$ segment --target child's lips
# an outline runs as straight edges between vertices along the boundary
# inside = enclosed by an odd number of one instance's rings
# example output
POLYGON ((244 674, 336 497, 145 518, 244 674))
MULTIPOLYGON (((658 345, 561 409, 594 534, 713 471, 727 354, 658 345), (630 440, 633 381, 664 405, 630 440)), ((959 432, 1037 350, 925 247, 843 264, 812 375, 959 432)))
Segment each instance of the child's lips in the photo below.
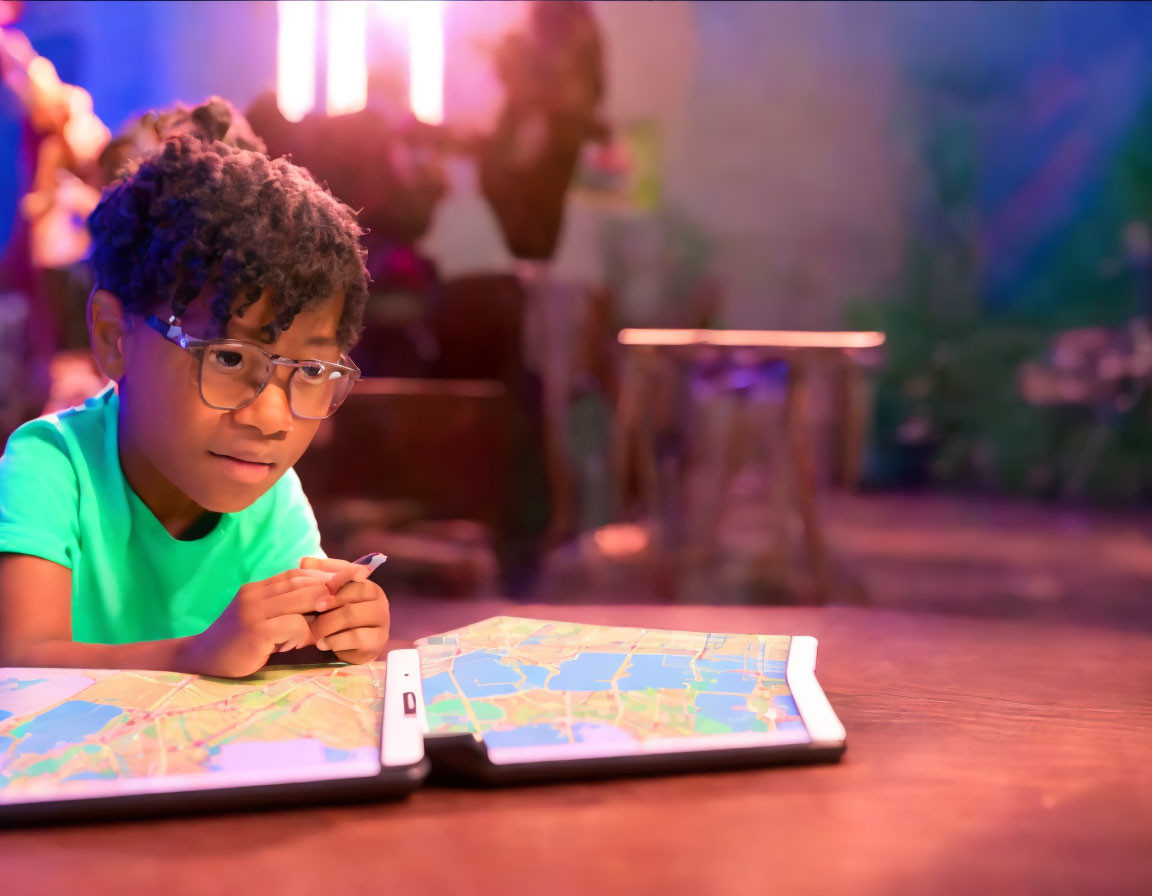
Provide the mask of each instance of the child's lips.
POLYGON ((230 455, 209 451, 209 455, 215 459, 227 475, 242 482, 255 484, 264 480, 272 471, 274 463, 270 461, 261 461, 245 459, 230 455))

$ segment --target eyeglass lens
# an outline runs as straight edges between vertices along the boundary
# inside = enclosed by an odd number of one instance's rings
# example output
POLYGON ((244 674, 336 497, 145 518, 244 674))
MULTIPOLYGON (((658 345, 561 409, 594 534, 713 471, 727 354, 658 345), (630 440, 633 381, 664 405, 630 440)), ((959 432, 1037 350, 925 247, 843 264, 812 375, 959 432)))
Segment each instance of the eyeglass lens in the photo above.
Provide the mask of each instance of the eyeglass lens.
MULTIPOLYGON (((237 409, 250 403, 269 379, 274 365, 271 359, 256 347, 240 343, 211 344, 204 349, 200 364, 200 389, 203 400, 211 406, 222 409, 237 409)), ((318 363, 294 369, 289 382, 289 398, 291 409, 298 417, 316 419, 328 416, 342 403, 353 383, 353 377, 346 372, 318 363)))

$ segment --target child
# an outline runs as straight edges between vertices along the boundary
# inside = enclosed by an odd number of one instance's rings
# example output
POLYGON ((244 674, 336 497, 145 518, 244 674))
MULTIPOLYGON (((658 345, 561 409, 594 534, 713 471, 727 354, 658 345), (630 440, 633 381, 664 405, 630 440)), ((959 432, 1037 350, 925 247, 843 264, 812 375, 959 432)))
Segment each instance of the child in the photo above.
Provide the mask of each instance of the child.
POLYGON ((388 601, 361 566, 322 558, 314 516, 292 469, 325 418, 338 408, 360 373, 346 356, 359 331, 367 292, 359 228, 352 212, 288 161, 186 135, 173 137, 107 189, 91 217, 95 286, 87 307, 92 350, 103 373, 115 384, 76 409, 30 421, 12 434, 0 463, 0 665, 165 669, 236 678, 254 673, 276 652, 314 643, 347 662, 371 662, 384 648, 389 631, 388 601))

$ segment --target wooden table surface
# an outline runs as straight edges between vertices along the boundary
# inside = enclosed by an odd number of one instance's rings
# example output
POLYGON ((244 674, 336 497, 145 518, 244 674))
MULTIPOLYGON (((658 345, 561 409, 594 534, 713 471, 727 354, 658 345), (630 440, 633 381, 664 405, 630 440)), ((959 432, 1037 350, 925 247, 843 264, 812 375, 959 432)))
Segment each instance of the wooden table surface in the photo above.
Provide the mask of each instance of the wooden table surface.
POLYGON ((426 788, 400 803, 0 832, 0 893, 51 893, 270 894, 482 893, 903 894, 1144 894, 1152 892, 1152 633, 839 608, 518 606, 504 603, 430 602, 395 606, 394 635, 409 639, 501 613, 604 623, 719 631, 814 634, 821 640, 818 675, 848 731, 849 750, 840 764, 482 791, 426 788))

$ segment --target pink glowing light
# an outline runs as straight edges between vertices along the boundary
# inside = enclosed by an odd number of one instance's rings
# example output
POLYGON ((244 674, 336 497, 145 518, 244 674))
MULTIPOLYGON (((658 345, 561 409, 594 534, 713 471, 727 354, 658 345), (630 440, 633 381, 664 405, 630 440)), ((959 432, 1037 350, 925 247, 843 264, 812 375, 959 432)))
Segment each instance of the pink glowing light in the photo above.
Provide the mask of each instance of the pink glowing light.
POLYGON ((367 104, 366 17, 366 3, 359 0, 340 0, 326 4, 328 28, 326 110, 329 115, 347 114, 363 110, 367 104))
POLYGON ((315 40, 317 24, 317 4, 308 0, 281 0, 277 4, 278 28, 277 53, 277 104, 282 115, 289 121, 298 122, 315 106, 315 40))
POLYGON ((634 524, 621 523, 603 526, 594 532, 593 539, 597 547, 607 557, 619 559, 643 553, 650 545, 650 534, 643 528, 634 524))
POLYGON ((408 22, 409 46, 409 101, 413 114, 418 120, 430 124, 441 124, 444 118, 443 82, 444 78, 444 47, 443 4, 437 0, 413 0, 403 4, 408 22))

